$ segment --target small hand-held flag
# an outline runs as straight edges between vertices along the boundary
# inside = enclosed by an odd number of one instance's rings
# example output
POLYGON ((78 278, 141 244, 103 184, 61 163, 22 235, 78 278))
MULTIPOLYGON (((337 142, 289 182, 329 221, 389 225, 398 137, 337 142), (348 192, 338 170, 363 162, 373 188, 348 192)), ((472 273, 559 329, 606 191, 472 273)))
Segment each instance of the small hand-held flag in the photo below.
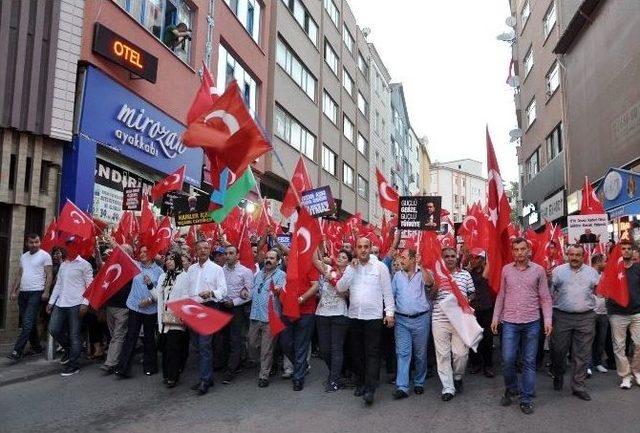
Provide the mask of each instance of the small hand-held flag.
POLYGON ((140 269, 130 256, 117 245, 113 250, 106 262, 102 266, 90 285, 87 288, 83 296, 87 299, 92 307, 96 310, 100 309, 105 302, 119 291, 126 284, 133 279, 136 275, 140 273, 140 269))
POLYGON ((191 299, 182 299, 167 303, 167 307, 190 328, 202 335, 208 335, 216 333, 227 325, 233 317, 233 315, 203 305, 191 299))
POLYGON ((399 201, 399 196, 396 190, 389 184, 380 170, 376 168, 376 175, 378 187, 378 193, 381 207, 390 211, 395 214, 398 213, 399 201))
POLYGON ((184 181, 186 166, 182 165, 180 168, 170 175, 154 184, 151 190, 151 195, 153 200, 155 201, 159 199, 166 193, 172 191, 178 191, 182 190, 184 181))
POLYGON ((89 216, 86 214, 71 201, 68 199, 63 207, 58 218, 58 230, 71 234, 79 236, 84 239, 90 238, 93 234, 93 223, 89 216))
POLYGON ((620 244, 617 244, 612 251, 608 259, 596 290, 599 295, 612 300, 619 305, 623 307, 627 307, 629 303, 629 291, 626 271, 621 253, 621 249, 620 244))

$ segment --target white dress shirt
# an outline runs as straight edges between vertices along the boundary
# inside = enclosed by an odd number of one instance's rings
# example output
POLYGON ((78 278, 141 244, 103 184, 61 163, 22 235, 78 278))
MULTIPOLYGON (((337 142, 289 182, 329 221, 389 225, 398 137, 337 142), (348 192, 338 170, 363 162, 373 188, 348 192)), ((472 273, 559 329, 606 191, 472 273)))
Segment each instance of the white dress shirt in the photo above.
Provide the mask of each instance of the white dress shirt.
POLYGON ((227 299, 232 300, 234 306, 242 305, 250 301, 250 297, 246 298, 247 299, 241 297, 241 293, 243 289, 248 293, 246 294, 250 296, 253 285, 253 272, 249 269, 238 262, 231 268, 227 263, 223 268, 227 286, 227 299))
POLYGON ((85 260, 78 255, 73 261, 69 261, 65 260, 60 266, 55 286, 49 300, 49 305, 55 305, 59 307, 73 307, 81 304, 85 305, 89 304, 88 300, 84 298, 83 294, 93 280, 93 271, 91 265, 85 260))
POLYGON ((201 303, 211 301, 220 302, 227 294, 227 287, 224 273, 222 268, 210 260, 208 260, 202 265, 198 262, 191 265, 187 272, 189 280, 189 297, 201 303), (198 295, 203 292, 212 292, 214 297, 204 300, 198 295))
POLYGON ((365 265, 359 262, 355 267, 348 266, 344 274, 337 284, 337 290, 343 292, 348 290, 350 303, 348 314, 350 318, 365 320, 379 319, 383 317, 383 300, 385 316, 394 316, 395 307, 389 272, 385 264, 380 261, 372 254, 369 260, 365 265))

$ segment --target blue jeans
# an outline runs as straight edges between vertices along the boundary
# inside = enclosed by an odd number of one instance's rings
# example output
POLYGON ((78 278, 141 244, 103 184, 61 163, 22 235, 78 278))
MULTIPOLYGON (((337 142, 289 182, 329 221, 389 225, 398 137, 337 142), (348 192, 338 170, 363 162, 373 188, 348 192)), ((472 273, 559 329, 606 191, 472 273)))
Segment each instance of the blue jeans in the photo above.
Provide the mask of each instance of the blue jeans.
POLYGON ((428 338, 430 333, 431 319, 431 314, 427 313, 415 318, 404 317, 400 315, 396 315, 395 324, 395 347, 397 359, 397 364, 396 387, 406 393, 409 389, 410 375, 410 366, 413 357, 415 367, 414 380, 414 386, 423 386, 426 378, 427 362, 427 352, 428 338))
POLYGON ((201 335, 194 332, 192 335, 192 342, 193 340, 198 353, 198 364, 200 377, 200 381, 208 383, 213 383, 213 350, 212 346, 213 338, 213 334, 207 335, 201 335))
POLYGON ((503 322, 502 331, 502 365, 505 384, 506 389, 513 392, 520 389, 520 399, 521 403, 531 403, 535 391, 536 371, 536 360, 538 345, 538 339, 541 328, 540 320, 527 323, 515 323, 503 322), (521 349, 522 359, 522 374, 520 387, 518 387, 518 381, 516 369, 516 362, 521 349))
POLYGON ((70 307, 64 307, 54 306, 49 325, 49 331, 52 336, 63 348, 69 356, 69 361, 68 366, 74 368, 78 368, 82 345, 80 333, 81 325, 81 319, 79 315, 80 305, 70 307))
POLYGON ((280 333, 280 341, 283 352, 293 364, 293 380, 303 382, 307 367, 307 356, 315 322, 315 314, 304 314, 296 321, 292 322, 286 317, 282 318, 286 328, 280 333))
POLYGON ((13 349, 21 356, 28 340, 32 348, 37 351, 42 349, 38 334, 37 321, 43 290, 37 291, 20 291, 18 298, 18 306, 22 324, 20 333, 13 349))

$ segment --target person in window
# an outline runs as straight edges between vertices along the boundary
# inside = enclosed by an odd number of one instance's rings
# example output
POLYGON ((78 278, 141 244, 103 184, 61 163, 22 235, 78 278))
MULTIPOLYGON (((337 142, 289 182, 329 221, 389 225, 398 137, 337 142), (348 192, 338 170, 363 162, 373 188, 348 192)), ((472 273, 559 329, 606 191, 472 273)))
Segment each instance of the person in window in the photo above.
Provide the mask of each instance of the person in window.
POLYGON ((182 22, 176 25, 171 25, 166 28, 162 39, 164 44, 174 51, 180 46, 183 51, 185 48, 186 40, 191 40, 191 31, 185 23, 182 22))

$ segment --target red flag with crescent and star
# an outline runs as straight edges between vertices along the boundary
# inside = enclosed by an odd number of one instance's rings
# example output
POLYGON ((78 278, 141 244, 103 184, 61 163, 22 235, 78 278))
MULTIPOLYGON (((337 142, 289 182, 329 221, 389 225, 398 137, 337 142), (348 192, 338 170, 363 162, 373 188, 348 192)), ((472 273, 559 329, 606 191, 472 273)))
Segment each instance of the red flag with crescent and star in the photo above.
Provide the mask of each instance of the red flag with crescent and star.
POLYGON ((291 217, 296 207, 300 205, 301 193, 306 190, 314 188, 309 176, 302 156, 300 156, 295 168, 292 178, 282 203, 280 211, 283 216, 287 218, 291 217))
POLYGON ((272 278, 270 285, 270 292, 268 300, 268 315, 269 325, 271 333, 272 338, 275 338, 280 332, 284 330, 286 326, 284 324, 280 316, 277 312, 274 307, 274 283, 272 278))
POLYGON ((192 103, 187 115, 187 124, 190 124, 198 119, 202 114, 211 109, 213 103, 217 100, 221 93, 220 89, 216 88, 212 77, 203 60, 203 75, 200 86, 192 103))
POLYGON ((507 229, 509 225, 511 210, 504 188, 503 181, 487 125, 486 132, 487 162, 488 174, 488 201, 487 206, 489 223, 488 232, 487 262, 489 267, 489 279, 490 285, 495 295, 499 291, 500 285, 502 268, 504 264, 510 260, 510 244, 507 229))
POLYGON ((582 196, 580 212, 581 215, 606 214, 605 210, 602 204, 596 195, 595 192, 590 183, 587 176, 585 176, 585 180, 582 191, 582 196))
POLYGON ((50 223, 46 230, 46 231, 42 239, 41 246, 42 249, 50 253, 55 246, 58 240, 58 230, 57 225, 55 217, 50 223))
POLYGON ((191 299, 188 298, 179 300, 168 302, 167 307, 190 328, 200 335, 210 335, 216 333, 227 325, 233 317, 233 314, 226 313, 213 308, 202 305, 191 299))
POLYGON ((381 207, 390 211, 395 214, 398 213, 399 201, 399 196, 397 192, 387 181, 383 175, 377 167, 376 169, 376 175, 378 187, 378 193, 381 207))
POLYGON ((63 207, 58 218, 57 226, 58 230, 69 234, 76 235, 84 239, 90 238, 93 234, 93 227, 94 225, 90 217, 86 214, 71 201, 67 199, 67 201, 63 207))
POLYGON ((118 245, 112 251, 105 263, 102 266, 90 285, 87 288, 83 295, 94 309, 98 310, 107 300, 120 291, 123 286, 133 279, 136 275, 140 273, 140 269, 130 256, 118 245))
POLYGON ((620 244, 617 244, 613 249, 608 259, 596 290, 596 294, 612 300, 619 305, 623 307, 627 307, 629 303, 629 290, 624 261, 622 257, 620 244))
POLYGON ((149 246, 148 256, 152 258, 167 251, 171 245, 172 241, 172 234, 171 219, 168 217, 166 215, 158 227, 149 246))
POLYGON ((172 191, 178 191, 182 190, 185 176, 186 165, 182 165, 179 169, 165 178, 157 182, 151 189, 151 195, 153 202, 159 199, 166 193, 172 191))

